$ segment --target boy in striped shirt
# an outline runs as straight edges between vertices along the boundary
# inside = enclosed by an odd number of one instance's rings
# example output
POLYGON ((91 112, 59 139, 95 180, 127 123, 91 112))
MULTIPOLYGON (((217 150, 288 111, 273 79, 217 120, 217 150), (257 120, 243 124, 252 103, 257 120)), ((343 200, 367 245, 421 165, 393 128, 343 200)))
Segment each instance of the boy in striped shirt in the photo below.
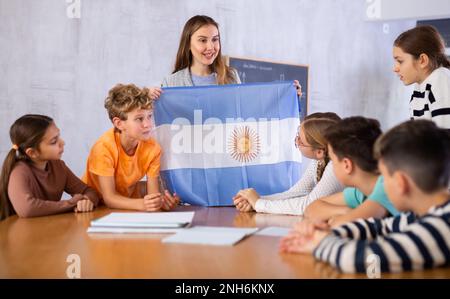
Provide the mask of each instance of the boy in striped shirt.
POLYGON ((445 130, 439 128, 429 120, 416 120, 406 122, 392 129, 378 139, 375 146, 375 155, 379 161, 379 167, 384 179, 385 189, 394 206, 402 212, 399 216, 382 219, 360 219, 340 226, 330 231, 325 223, 314 223, 310 221, 303 221, 296 225, 295 230, 281 241, 280 248, 282 252, 312 253, 316 259, 329 263, 344 272, 366 272, 366 258, 373 253, 379 257, 381 272, 396 272, 450 265, 450 196, 447 188, 450 176, 450 134, 445 130))

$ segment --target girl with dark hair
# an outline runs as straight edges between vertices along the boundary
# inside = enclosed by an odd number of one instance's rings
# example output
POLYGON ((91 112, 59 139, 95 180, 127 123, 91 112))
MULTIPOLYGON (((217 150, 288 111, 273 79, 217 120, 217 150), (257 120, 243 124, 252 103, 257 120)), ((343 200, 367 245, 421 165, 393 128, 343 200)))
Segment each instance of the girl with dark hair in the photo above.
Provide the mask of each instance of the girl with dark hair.
POLYGON ((83 212, 92 211, 99 201, 96 192, 83 183, 80 179, 75 176, 61 159, 65 142, 61 139, 59 130, 51 118, 43 115, 35 115, 29 114, 21 117, 14 122, 10 129, 10 137, 13 144, 4 161, 0 178, 0 221, 16 213, 21 217, 31 217, 48 215, 70 211, 83 212), (68 200, 60 200, 64 191, 73 196, 68 200))
POLYGON ((406 85, 415 84, 414 91, 410 99, 410 113, 411 119, 423 118, 432 120, 439 126, 446 129, 450 129, 450 62, 445 53, 445 46, 442 38, 435 28, 427 25, 428 26, 419 26, 402 33, 394 42, 393 54, 395 62, 393 71, 399 75, 401 81, 406 85))

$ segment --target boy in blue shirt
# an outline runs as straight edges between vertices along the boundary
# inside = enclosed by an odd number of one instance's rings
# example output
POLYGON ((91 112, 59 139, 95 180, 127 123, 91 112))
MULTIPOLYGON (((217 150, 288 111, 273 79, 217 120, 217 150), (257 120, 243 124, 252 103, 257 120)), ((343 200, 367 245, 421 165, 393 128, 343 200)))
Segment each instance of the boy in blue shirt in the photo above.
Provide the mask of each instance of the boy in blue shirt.
POLYGON ((376 160, 373 156, 373 146, 376 140, 381 134, 380 124, 377 120, 360 117, 350 117, 344 119, 326 132, 325 137, 328 142, 328 149, 330 158, 333 163, 333 169, 338 180, 347 187, 342 192, 320 199, 309 205, 305 211, 305 217, 315 221, 324 221, 333 227, 359 218, 382 218, 388 215, 397 215, 398 212, 389 200, 384 190, 383 177, 379 173, 376 160))

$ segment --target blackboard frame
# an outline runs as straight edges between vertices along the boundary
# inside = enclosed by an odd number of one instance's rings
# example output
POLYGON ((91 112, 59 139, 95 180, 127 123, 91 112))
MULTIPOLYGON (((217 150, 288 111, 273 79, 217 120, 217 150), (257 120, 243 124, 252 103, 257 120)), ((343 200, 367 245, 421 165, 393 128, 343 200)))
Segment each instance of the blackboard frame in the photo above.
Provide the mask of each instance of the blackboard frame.
POLYGON ((441 35, 444 41, 446 48, 446 54, 449 59, 450 57, 450 18, 446 18, 444 19, 440 19, 422 20, 418 20, 416 23, 417 26, 422 25, 430 25, 435 27, 441 35))
POLYGON ((302 121, 308 113, 309 103, 309 65, 298 64, 260 59, 235 56, 225 56, 225 61, 227 65, 235 68, 238 72, 241 79, 242 83, 265 82, 299 80, 302 87, 303 94, 300 103, 301 110, 300 114, 300 118, 302 121))

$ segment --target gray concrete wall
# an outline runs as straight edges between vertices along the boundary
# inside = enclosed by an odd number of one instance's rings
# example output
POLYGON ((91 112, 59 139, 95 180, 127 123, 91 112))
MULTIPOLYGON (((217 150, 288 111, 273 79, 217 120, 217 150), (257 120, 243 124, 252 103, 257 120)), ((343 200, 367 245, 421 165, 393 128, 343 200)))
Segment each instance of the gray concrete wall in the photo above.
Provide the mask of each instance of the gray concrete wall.
POLYGON ((164 76, 171 72, 181 31, 186 20, 194 14, 208 14, 220 23, 223 54, 310 65, 310 111, 334 111, 343 116, 362 115, 378 118, 385 129, 408 118, 408 91, 392 72, 392 42, 399 33, 415 25, 414 20, 392 21, 385 23, 366 21, 366 0, 360 0, 208 0, 81 0, 81 18, 68 18, 66 0, 0 0, 0 160, 10 148, 8 132, 10 126, 15 119, 25 113, 40 113, 52 116, 62 131, 62 136, 66 141, 66 150, 63 158, 78 176, 83 173, 89 149, 95 140, 111 126, 103 107, 103 102, 109 88, 119 82, 132 82, 139 85, 158 85, 164 76), (382 30, 386 23, 389 28, 387 33, 382 30))

